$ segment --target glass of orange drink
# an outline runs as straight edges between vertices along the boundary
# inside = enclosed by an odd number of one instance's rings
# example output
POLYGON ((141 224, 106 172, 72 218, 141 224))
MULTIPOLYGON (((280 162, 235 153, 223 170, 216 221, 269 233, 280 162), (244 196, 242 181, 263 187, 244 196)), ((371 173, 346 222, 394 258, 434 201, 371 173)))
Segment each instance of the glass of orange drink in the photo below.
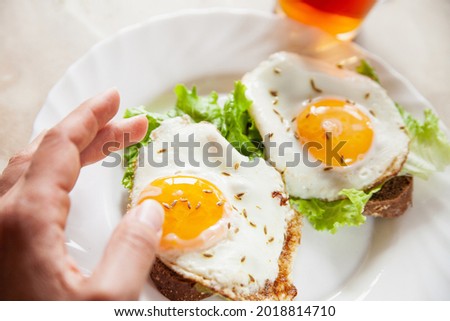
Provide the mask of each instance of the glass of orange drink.
POLYGON ((278 9, 285 13, 289 17, 305 24, 315 26, 335 36, 341 40, 349 40, 353 39, 359 27, 363 20, 377 1, 378 0, 278 0, 278 9))

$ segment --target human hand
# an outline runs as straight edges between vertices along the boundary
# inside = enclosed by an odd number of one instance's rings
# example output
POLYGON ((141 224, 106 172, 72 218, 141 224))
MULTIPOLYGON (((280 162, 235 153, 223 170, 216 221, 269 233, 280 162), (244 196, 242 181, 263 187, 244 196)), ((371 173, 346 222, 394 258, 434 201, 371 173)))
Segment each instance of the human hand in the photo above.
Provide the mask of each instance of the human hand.
POLYGON ((123 138, 125 133, 129 134, 131 143, 141 140, 145 135, 148 123, 144 115, 120 121, 110 121, 117 112, 119 105, 119 93, 115 90, 110 90, 85 102, 54 127, 41 135, 25 150, 12 158, 0 178, 0 299, 7 300, 124 300, 137 299, 148 276, 159 240, 164 211, 156 201, 148 201, 128 212, 116 228, 100 262, 90 277, 83 276, 67 252, 64 231, 70 206, 69 194, 78 178, 81 167, 99 160, 105 157, 102 148, 107 142, 117 142, 117 149, 126 147, 123 138))

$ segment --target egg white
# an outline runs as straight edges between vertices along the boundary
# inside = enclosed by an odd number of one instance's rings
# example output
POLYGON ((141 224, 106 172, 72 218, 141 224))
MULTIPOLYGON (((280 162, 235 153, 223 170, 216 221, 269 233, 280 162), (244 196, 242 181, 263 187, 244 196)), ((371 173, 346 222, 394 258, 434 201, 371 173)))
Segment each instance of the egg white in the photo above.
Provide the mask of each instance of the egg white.
MULTIPOLYGON (((331 201, 342 197, 338 193, 344 188, 366 189, 380 183, 399 172, 408 154, 409 139, 404 129, 404 123, 394 103, 383 88, 369 78, 347 70, 343 70, 324 62, 290 53, 281 52, 272 55, 269 59, 263 62, 255 69, 244 76, 243 81, 247 88, 247 97, 253 101, 250 112, 262 136, 271 136, 269 140, 279 146, 284 142, 291 142, 292 148, 284 149, 282 154, 278 148, 266 149, 267 156, 277 169, 283 173, 288 194, 305 199, 317 198, 331 201), (373 128, 374 136, 371 147, 363 159, 345 167, 335 167, 331 170, 324 170, 324 165, 308 165, 302 146, 295 136, 297 125, 294 119, 305 107, 305 102, 318 97, 337 97, 355 102, 358 106, 362 106, 361 111, 369 117, 373 128), (298 156, 301 161, 295 166, 287 166, 298 156)), ((309 160, 315 160, 311 155, 306 154, 309 160)))
MULTIPOLYGON (((200 148, 196 148, 197 153, 209 142, 216 142, 223 147, 224 155, 229 144, 213 125, 208 123, 192 123, 189 117, 185 116, 166 120, 151 134, 154 162, 161 162, 164 153, 168 153, 168 165, 163 167, 152 166, 146 160, 135 169, 134 187, 131 193, 131 206, 136 205, 141 191, 150 183, 159 177, 178 175, 196 176, 208 180, 218 188, 232 207, 229 219, 230 225, 225 237, 207 249, 184 251, 161 251, 157 254, 165 264, 181 275, 207 286, 232 299, 245 298, 263 290, 266 284, 273 282, 279 274, 279 259, 284 245, 287 226, 296 214, 288 205, 280 206, 280 199, 271 195, 275 190, 285 194, 281 174, 261 160, 255 167, 236 166, 235 164, 250 161, 233 148, 229 149, 232 153, 213 159, 221 162, 217 167, 210 167, 201 161, 200 152, 195 155, 200 164, 196 167, 189 163, 186 147, 178 150, 179 160, 185 163, 185 167, 177 166, 174 161, 174 150, 163 143, 170 144, 174 141, 175 134, 179 134, 179 141, 186 141, 191 133, 196 141, 200 143, 200 148), (236 199, 235 194, 245 193, 240 200, 236 199), (163 153, 154 153, 164 148, 168 150, 163 153), (223 172, 230 173, 226 177, 223 172), (247 218, 243 215, 245 209, 247 218)), ((150 150, 144 149, 139 152, 147 157, 150 150)))

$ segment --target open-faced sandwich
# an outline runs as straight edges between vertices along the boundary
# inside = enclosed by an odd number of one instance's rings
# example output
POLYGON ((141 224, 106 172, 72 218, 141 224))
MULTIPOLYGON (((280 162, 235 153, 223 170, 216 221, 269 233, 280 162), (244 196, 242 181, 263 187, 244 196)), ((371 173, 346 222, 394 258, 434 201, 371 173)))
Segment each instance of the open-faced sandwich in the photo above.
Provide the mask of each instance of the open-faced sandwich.
MULTIPOLYGON (((149 198, 159 201, 165 209, 165 218, 158 260, 153 268, 151 276, 161 293, 173 300, 196 300, 215 293, 232 300, 288 300, 294 298, 297 292, 291 281, 290 275, 294 254, 300 240, 300 218, 290 206, 282 178, 279 172, 261 159, 261 150, 251 142, 251 136, 260 137, 248 115, 248 109, 251 103, 245 96, 244 87, 238 82, 233 94, 222 109, 217 103, 217 96, 202 98, 182 87, 176 88, 179 98, 176 110, 168 117, 147 114, 152 127, 147 138, 138 151, 136 146, 127 152, 135 156, 125 181, 131 189, 130 205, 134 206, 149 198)), ((143 110, 135 109, 128 113, 138 113, 143 110)))
POLYGON ((365 214, 380 217, 395 217, 403 214, 412 202, 413 176, 425 178, 433 172, 443 170, 450 162, 450 145, 446 136, 439 127, 438 119, 430 110, 426 110, 423 125, 416 120, 390 98, 374 71, 366 61, 362 60, 356 71, 346 70, 340 65, 331 65, 318 60, 282 52, 273 55, 244 77, 247 97, 253 101, 250 113, 261 135, 269 135, 274 147, 289 143, 290 148, 265 150, 270 162, 283 174, 291 204, 305 216, 316 229, 334 232, 342 225, 361 225, 365 220, 365 214))

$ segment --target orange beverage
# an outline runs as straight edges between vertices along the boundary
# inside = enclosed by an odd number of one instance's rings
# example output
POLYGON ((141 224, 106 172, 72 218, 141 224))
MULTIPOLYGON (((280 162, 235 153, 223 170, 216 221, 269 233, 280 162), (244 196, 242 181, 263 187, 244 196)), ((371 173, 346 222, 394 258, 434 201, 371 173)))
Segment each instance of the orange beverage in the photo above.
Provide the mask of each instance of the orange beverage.
POLYGON ((348 40, 353 38, 357 29, 377 0, 279 0, 279 6, 286 15, 300 22, 310 25, 318 27, 327 32, 336 36, 342 40, 348 40))

